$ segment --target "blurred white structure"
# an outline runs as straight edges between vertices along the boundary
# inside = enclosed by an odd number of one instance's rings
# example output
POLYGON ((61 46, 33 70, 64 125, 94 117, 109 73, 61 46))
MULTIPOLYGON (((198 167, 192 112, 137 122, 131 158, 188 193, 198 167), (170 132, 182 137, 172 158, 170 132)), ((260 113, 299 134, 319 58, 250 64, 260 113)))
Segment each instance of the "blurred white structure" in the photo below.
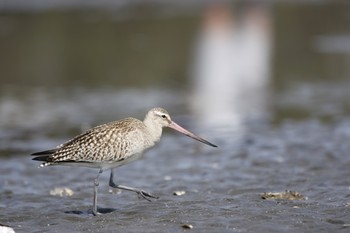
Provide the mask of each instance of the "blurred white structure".
POLYGON ((195 50, 194 63, 192 72, 193 88, 193 94, 191 102, 197 118, 204 126, 209 126, 232 130, 243 130, 245 120, 261 118, 267 114, 267 98, 270 75, 270 46, 271 42, 270 19, 267 8, 253 5, 245 8, 242 12, 239 17, 234 17, 232 10, 224 6, 214 6, 208 7, 204 13, 203 24, 197 43, 195 50))

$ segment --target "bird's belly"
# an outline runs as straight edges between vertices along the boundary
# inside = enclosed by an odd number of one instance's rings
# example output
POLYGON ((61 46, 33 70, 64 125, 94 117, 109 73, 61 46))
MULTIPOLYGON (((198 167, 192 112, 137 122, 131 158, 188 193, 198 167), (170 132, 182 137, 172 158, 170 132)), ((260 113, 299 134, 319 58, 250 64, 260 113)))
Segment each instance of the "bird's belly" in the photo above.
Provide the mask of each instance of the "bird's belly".
POLYGON ((77 161, 71 162, 59 163, 59 165, 67 166, 82 167, 98 168, 104 170, 105 170, 121 166, 141 158, 143 155, 143 153, 137 153, 135 154, 134 154, 125 159, 117 161, 77 161))
POLYGON ((139 159, 143 156, 143 153, 136 153, 122 160, 117 161, 105 162, 101 162, 101 168, 103 169, 107 169, 121 166, 129 163, 139 159))

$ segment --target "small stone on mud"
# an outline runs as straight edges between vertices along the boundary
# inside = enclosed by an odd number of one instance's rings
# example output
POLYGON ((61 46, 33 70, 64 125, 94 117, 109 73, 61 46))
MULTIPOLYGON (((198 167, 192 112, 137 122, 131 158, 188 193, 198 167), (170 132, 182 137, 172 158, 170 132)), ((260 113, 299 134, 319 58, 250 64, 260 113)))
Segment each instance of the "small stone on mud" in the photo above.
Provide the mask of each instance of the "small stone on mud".
POLYGON ((57 187, 51 190, 50 191, 50 195, 63 197, 64 196, 72 196, 74 193, 74 191, 69 188, 65 187, 57 187))
POLYGON ((262 194, 261 193, 261 198, 264 199, 272 199, 289 200, 304 200, 308 199, 306 198, 301 194, 299 192, 287 190, 283 192, 266 192, 262 194))
POLYGON ((8 226, 0 224, 0 233, 15 233, 14 229, 8 226))
POLYGON ((170 176, 164 176, 164 180, 167 181, 173 180, 172 179, 172 177, 170 176))
POLYGON ((111 188, 107 191, 110 193, 118 195, 122 193, 122 190, 113 188, 111 188))
POLYGON ((186 192, 182 190, 183 191, 176 191, 172 194, 176 196, 181 196, 185 194, 186 192))
POLYGON ((183 224, 182 227, 184 229, 193 229, 193 225, 189 224, 183 224))

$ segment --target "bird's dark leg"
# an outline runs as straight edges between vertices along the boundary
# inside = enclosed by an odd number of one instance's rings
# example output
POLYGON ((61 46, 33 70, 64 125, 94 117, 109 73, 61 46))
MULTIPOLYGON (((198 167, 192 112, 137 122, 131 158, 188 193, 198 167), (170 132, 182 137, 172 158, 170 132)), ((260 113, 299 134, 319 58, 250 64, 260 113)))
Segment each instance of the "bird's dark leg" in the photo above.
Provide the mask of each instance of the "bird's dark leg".
POLYGON ((138 194, 139 198, 143 198, 149 201, 151 201, 150 197, 151 198, 155 198, 157 199, 158 197, 151 194, 142 190, 130 187, 119 185, 115 184, 114 181, 114 172, 112 168, 111 171, 110 177, 109 184, 110 187, 120 189, 134 192, 138 194))
POLYGON ((99 183, 99 177, 103 171, 104 170, 100 169, 98 174, 94 181, 94 190, 93 205, 93 213, 95 216, 98 215, 97 208, 97 194, 99 183))

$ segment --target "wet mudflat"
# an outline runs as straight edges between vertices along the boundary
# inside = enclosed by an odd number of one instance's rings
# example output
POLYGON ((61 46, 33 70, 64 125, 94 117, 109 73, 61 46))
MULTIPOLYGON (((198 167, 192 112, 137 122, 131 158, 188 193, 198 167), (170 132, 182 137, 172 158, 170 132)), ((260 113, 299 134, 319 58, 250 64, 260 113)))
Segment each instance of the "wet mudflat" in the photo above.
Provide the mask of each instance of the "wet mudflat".
MULTIPOLYGON (((348 232, 350 225, 349 189, 350 163, 350 118, 339 116, 328 122, 313 117, 302 120, 285 120, 281 123, 261 122, 253 122, 238 133, 234 131, 226 130, 192 128, 199 134, 218 144, 220 148, 210 148, 191 139, 166 130, 159 145, 148 152, 142 160, 118 168, 116 172, 118 183, 144 189, 160 197, 152 202, 138 199, 135 193, 112 191, 108 186, 109 171, 103 172, 100 181, 98 204, 102 215, 95 217, 91 214, 93 180, 97 174, 97 170, 86 168, 57 167, 38 168, 39 164, 31 160, 30 153, 38 149, 46 149, 61 143, 67 139, 62 136, 49 136, 52 129, 21 132, 27 136, 20 136, 20 132, 2 130, 2 147, 9 141, 7 149, 2 149, 5 156, 1 156, 1 210, 0 215, 1 223, 12 227, 18 232, 176 232, 184 231, 209 232, 348 232), (265 192, 282 192, 287 190, 296 191, 305 197, 305 200, 288 200, 282 199, 266 200, 260 196, 265 192), (70 196, 56 196, 49 193, 56 188, 67 188, 75 192, 70 196)), ((288 97, 281 97, 276 106, 286 106, 288 97)), ((179 121, 189 118, 173 116, 179 121)), ((85 119, 82 113, 80 120, 85 119)))
POLYGON ((143 4, 123 8, 89 9, 59 10, 34 4, 41 10, 16 11, 10 0, 0 14, 0 82, 0 224, 7 225, 20 232, 350 232, 350 144, 349 21, 349 4, 341 1, 296 1, 287 1, 263 4, 238 4, 231 7, 213 7, 200 5, 184 8, 186 0, 177 8, 143 4), (39 168, 39 163, 31 160, 31 153, 55 147, 91 127, 130 116, 142 119, 149 109, 158 106, 167 109, 175 121, 220 147, 212 148, 165 128, 160 144, 146 153, 143 159, 116 169, 116 181, 120 184, 143 189, 160 198, 151 202, 139 199, 136 194, 124 191, 112 190, 108 187, 109 171, 105 171, 100 178, 98 205, 101 215, 94 217, 91 213, 94 180, 98 171, 90 168, 54 167, 39 168))

